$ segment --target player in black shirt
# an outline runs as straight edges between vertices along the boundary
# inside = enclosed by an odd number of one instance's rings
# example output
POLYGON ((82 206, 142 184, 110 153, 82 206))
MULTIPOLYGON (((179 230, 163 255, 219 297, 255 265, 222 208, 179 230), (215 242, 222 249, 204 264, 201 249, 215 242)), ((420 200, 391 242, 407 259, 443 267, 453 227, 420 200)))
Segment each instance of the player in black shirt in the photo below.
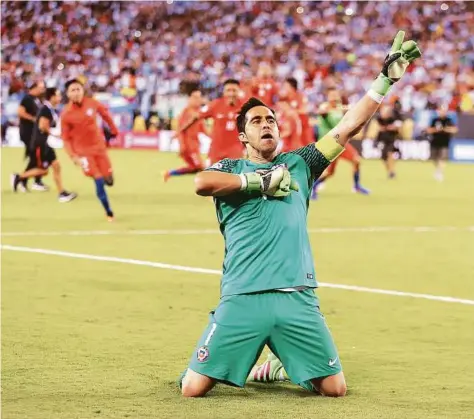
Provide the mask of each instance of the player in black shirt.
POLYGON ((397 150, 394 142, 397 140, 402 121, 397 118, 390 106, 382 106, 378 117, 379 129, 378 137, 376 141, 379 146, 382 147, 382 159, 384 162, 390 179, 395 178, 395 163, 394 154, 397 150))
MULTIPOLYGON (((25 158, 29 155, 30 151, 34 125, 35 123, 38 111, 41 106, 41 101, 40 99, 44 93, 45 89, 45 85, 43 81, 38 81, 30 85, 28 92, 23 98, 18 108, 19 124, 19 132, 21 141, 25 144, 25 158)), ((48 189, 42 182, 41 176, 37 176, 33 185, 32 189, 40 191, 45 191, 48 189)), ((25 180, 19 187, 22 191, 26 190, 27 184, 25 180)))
POLYGON ((29 162, 25 171, 21 174, 12 174, 12 189, 16 192, 20 184, 25 180, 31 177, 42 176, 46 175, 50 166, 53 168, 54 180, 59 194, 58 198, 59 202, 69 202, 78 196, 74 193, 68 192, 63 188, 61 174, 61 169, 54 150, 48 145, 47 141, 51 128, 55 127, 58 121, 58 116, 55 109, 59 104, 61 100, 61 94, 59 90, 55 88, 48 88, 46 91, 45 101, 38 113, 33 129, 32 143, 29 152, 29 162))
POLYGON ((437 115, 433 120, 430 127, 427 130, 428 134, 431 134, 432 139, 431 144, 431 152, 435 165, 435 179, 441 182, 444 178, 444 162, 448 157, 448 153, 449 143, 453 134, 457 133, 458 129, 455 126, 451 118, 448 116, 446 107, 442 106, 438 108, 437 115))

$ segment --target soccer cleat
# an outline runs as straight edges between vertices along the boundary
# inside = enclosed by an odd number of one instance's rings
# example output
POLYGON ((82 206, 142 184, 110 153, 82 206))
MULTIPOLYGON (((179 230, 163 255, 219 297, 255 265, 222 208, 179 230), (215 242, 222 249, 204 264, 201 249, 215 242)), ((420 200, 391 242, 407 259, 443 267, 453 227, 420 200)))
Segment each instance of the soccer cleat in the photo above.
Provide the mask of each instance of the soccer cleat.
POLYGON ((112 211, 109 211, 106 213, 107 219, 108 222, 113 222, 114 220, 114 215, 112 211))
POLYGON ((318 198, 318 188, 313 186, 311 196, 311 200, 317 200, 318 198))
POLYGON ((162 171, 163 181, 166 183, 169 179, 171 175, 169 171, 164 171, 163 173, 162 171))
POLYGON ((361 185, 357 186, 352 189, 353 193, 358 193, 364 195, 369 195, 370 193, 371 192, 367 189, 362 187, 363 186, 359 186, 361 185))
POLYGON ((395 172, 390 172, 388 177, 390 178, 388 179, 394 179, 396 176, 395 172))
POLYGON ((284 373, 284 369, 282 364, 280 360, 272 353, 270 353, 267 358, 267 359, 262 365, 253 367, 246 381, 249 382, 253 382, 268 383, 278 381, 287 381, 284 373))
POLYGON ((60 193, 58 197, 58 200, 60 203, 69 202, 73 200, 79 195, 75 194, 77 193, 64 191, 60 193))
POLYGON ((17 192, 20 184, 21 184, 21 180, 18 174, 16 173, 15 173, 11 175, 10 179, 13 192, 17 192))
POLYGON ((33 183, 32 188, 34 190, 44 192, 49 190, 49 187, 45 185, 41 182, 37 182, 37 181, 33 183))

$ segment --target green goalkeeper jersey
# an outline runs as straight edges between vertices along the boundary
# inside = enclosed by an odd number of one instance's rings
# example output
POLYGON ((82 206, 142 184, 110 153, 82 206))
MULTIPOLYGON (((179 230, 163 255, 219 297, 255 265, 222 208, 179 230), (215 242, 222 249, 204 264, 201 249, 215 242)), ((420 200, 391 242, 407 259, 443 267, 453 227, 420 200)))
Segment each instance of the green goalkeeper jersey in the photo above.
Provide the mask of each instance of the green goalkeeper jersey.
MULTIPOLYGON (((328 140, 324 146, 312 144, 289 153, 281 153, 271 163, 259 164, 243 159, 234 160, 225 159, 206 169, 236 174, 256 171, 260 169, 270 169, 273 165, 286 163, 293 179, 298 183, 299 191, 292 191, 289 196, 282 198, 275 198, 263 195, 258 192, 239 192, 227 196, 215 198, 217 216, 225 242, 225 252, 221 285, 221 296, 251 293, 276 289, 300 287, 317 287, 315 271, 311 247, 307 230, 307 213, 312 184, 330 163, 331 151, 327 152, 328 140)), ((335 148, 339 154, 343 149, 333 139, 328 138, 333 155, 335 148)))
POLYGON ((318 128, 318 134, 319 138, 322 138, 340 122, 344 115, 343 109, 332 109, 327 114, 318 116, 318 122, 317 120, 318 128))

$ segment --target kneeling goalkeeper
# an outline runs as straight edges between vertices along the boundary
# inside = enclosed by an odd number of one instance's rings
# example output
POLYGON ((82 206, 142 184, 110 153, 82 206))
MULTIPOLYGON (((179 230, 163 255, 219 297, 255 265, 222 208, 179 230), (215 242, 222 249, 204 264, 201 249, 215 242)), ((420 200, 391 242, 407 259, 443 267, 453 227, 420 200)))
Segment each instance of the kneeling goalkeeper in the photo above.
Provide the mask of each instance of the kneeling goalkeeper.
POLYGON ((324 318, 319 309, 319 301, 314 291, 317 286, 311 249, 306 224, 308 204, 313 183, 344 149, 344 145, 359 132, 376 111, 389 89, 404 73, 410 62, 422 55, 414 41, 403 42, 404 32, 398 32, 381 72, 366 95, 346 113, 342 120, 320 141, 288 153, 277 153, 279 132, 274 112, 263 103, 253 98, 243 105, 237 120, 240 141, 246 146, 248 159, 222 160, 196 176, 195 181, 197 195, 214 196, 217 216, 225 241, 225 255, 219 306, 209 314, 209 322, 192 355, 189 366, 180 379, 182 394, 189 397, 204 396, 218 382, 242 387, 266 344, 281 362, 280 374, 308 390, 335 397, 345 396, 346 384, 337 350, 324 318))

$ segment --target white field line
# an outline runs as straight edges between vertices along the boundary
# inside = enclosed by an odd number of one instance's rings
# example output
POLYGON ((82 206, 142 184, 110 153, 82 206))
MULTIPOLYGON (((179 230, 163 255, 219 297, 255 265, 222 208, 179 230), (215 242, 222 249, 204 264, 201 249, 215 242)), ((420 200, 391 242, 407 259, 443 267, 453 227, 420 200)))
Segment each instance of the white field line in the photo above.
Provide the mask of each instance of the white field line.
MULTIPOLYGON (((213 229, 201 229, 177 230, 173 229, 165 230, 88 230, 56 231, 32 231, 2 232, 1 237, 23 237, 46 236, 103 236, 126 235, 211 235, 220 234, 218 228, 213 229)), ((457 232, 461 231, 474 232, 474 226, 457 227, 453 226, 371 226, 367 227, 346 227, 324 228, 318 228, 308 229, 309 233, 327 234, 336 233, 376 233, 399 232, 427 233, 432 232, 457 232)))
MULTIPOLYGON (((0 249, 21 252, 34 253, 72 258, 100 261, 146 266, 156 268, 198 273, 217 275, 222 275, 221 271, 217 270, 177 265, 148 261, 134 259, 104 256, 85 254, 45 249, 6 245, 2 245, 0 249)), ((380 289, 350 285, 327 283, 318 283, 322 287, 341 289, 353 291, 388 295, 414 298, 470 305, 474 305, 474 300, 463 299, 446 296, 440 296, 425 294, 380 289)))

